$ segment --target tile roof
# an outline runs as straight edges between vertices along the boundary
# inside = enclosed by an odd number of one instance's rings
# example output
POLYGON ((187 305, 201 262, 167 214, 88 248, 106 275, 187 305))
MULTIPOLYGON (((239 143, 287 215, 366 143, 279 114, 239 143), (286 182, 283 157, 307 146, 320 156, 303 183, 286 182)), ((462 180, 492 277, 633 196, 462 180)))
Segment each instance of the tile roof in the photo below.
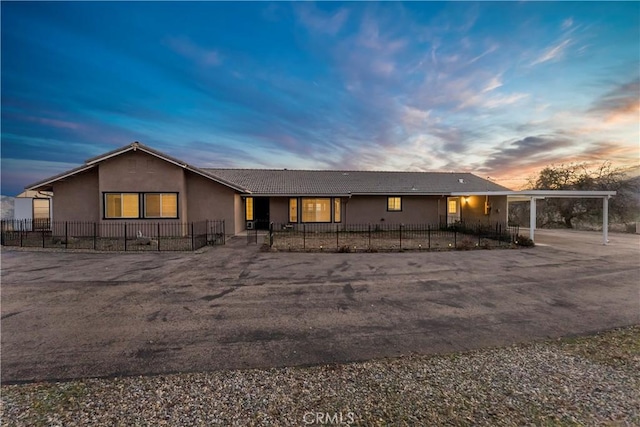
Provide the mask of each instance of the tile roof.
POLYGON ((83 165, 26 187, 27 189, 50 190, 52 183, 92 168, 101 162, 129 151, 141 150, 169 162, 218 182, 242 193, 250 193, 256 195, 312 195, 339 196, 371 194, 398 195, 414 194, 418 195, 433 194, 437 195, 464 192, 511 191, 509 189, 469 173, 360 171, 318 170, 198 168, 139 143, 136 142, 87 160, 83 165))
POLYGON ((418 194, 445 194, 456 192, 506 191, 511 190, 491 181, 469 173, 357 171, 311 170, 233 169, 202 168, 209 174, 248 190, 255 195, 322 195, 377 194, 397 195, 418 194))

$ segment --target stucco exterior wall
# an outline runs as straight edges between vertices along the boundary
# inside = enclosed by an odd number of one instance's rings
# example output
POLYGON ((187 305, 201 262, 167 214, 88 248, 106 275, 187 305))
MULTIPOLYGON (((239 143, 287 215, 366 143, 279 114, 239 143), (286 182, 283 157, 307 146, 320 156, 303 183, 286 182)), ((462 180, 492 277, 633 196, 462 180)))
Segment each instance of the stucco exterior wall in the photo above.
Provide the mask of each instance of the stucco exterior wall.
POLYGON ((289 197, 270 197, 270 221, 276 223, 287 223, 289 219, 289 197))
POLYGON ((402 223, 409 224, 414 224, 437 223, 439 219, 438 204, 439 197, 429 196, 402 196, 402 211, 396 212, 387 211, 387 196, 354 196, 344 201, 343 207, 343 222, 349 224, 380 223, 382 222, 396 224, 402 223))
POLYGON ((225 228, 227 233, 231 233, 235 228, 235 217, 234 213, 235 199, 235 194, 234 190, 191 172, 186 171, 186 196, 188 200, 187 207, 189 214, 189 221, 220 220, 225 220, 225 228))
POLYGON ((234 199, 234 212, 235 212, 233 224, 228 224, 227 226, 228 234, 231 230, 235 235, 246 229, 245 216, 245 207, 244 202, 240 194, 235 194, 234 199))
POLYGON ((101 216, 101 196, 99 190, 98 167, 57 182, 53 185, 52 218, 55 221, 79 221, 96 222, 100 220, 101 216))
MULTIPOLYGON (((178 221, 185 222, 190 221, 188 211, 185 170, 178 166, 164 161, 141 151, 131 151, 104 161, 99 166, 99 200, 100 218, 103 218, 103 193, 108 192, 178 192, 178 221)), ((106 222, 122 221, 110 219, 106 222)), ((153 219, 156 223, 159 219, 153 219)), ((176 222, 175 218, 170 220, 176 222)), ((139 221, 149 221, 141 219, 139 221)))
POLYGON ((491 196, 487 199, 491 207, 489 215, 485 215, 485 206, 486 196, 471 196, 467 198, 461 197, 461 220, 468 223, 483 222, 491 222, 489 223, 503 222, 507 221, 507 196, 491 196))

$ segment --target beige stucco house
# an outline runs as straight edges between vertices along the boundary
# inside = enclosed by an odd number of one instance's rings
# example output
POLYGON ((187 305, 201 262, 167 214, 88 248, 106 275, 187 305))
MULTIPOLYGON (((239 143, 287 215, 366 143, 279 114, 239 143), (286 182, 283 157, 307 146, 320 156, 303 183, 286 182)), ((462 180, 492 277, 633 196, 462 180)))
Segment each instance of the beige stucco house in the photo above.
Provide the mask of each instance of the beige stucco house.
POLYGON ((318 223, 369 224, 375 223, 438 224, 460 221, 470 222, 505 223, 507 219, 507 188, 469 173, 286 170, 198 168, 139 143, 136 142, 86 161, 84 165, 28 186, 27 190, 53 192, 52 221, 86 221, 100 223, 159 221, 196 222, 210 219, 225 220, 227 234, 237 234, 248 228, 266 228, 270 222, 285 224, 318 223))

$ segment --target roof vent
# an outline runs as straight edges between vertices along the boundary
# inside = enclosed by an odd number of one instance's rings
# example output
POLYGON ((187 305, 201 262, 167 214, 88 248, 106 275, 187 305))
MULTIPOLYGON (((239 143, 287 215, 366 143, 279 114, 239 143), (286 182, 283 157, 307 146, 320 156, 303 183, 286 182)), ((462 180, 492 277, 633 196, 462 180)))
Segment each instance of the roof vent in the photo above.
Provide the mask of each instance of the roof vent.
POLYGON ((458 181, 459 183, 464 184, 464 178, 459 178, 458 181))

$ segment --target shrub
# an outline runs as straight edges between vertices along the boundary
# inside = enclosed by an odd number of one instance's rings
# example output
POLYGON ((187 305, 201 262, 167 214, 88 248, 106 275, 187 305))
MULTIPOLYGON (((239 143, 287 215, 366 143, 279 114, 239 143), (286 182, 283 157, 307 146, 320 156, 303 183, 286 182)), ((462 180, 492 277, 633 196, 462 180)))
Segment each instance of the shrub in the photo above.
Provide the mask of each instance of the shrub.
POLYGON ((474 248, 475 246, 475 241, 467 237, 466 237, 459 242, 456 248, 458 250, 470 250, 474 248))
POLYGON ((517 235, 515 241, 516 244, 520 246, 527 247, 532 247, 535 245, 533 241, 528 237, 520 235, 517 235))
POLYGON ((351 251, 351 249, 349 245, 342 245, 338 250, 339 253, 350 253, 351 251))

